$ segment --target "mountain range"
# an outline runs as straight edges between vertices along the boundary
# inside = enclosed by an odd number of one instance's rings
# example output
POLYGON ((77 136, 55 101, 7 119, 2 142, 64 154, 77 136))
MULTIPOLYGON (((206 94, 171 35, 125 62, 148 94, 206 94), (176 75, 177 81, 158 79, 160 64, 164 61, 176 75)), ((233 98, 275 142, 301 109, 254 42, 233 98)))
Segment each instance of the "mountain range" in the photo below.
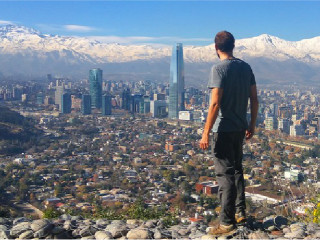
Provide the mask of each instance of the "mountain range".
MULTIPOLYGON (((169 66, 172 46, 138 45, 123 45, 116 43, 104 43, 91 37, 75 37, 44 34, 34 29, 15 25, 0 26, 0 73, 6 76, 16 74, 34 76, 43 76, 48 73, 57 74, 72 77, 87 77, 89 68, 99 67, 104 70, 104 78, 112 80, 127 79, 150 79, 167 82, 169 77, 169 66)), ((295 41, 288 41, 266 34, 255 37, 236 40, 234 55, 247 61, 253 68, 258 84, 283 84, 298 83, 314 85, 319 84, 320 76, 320 37, 295 41)), ((184 55, 186 78, 187 84, 205 86, 211 65, 218 61, 213 44, 205 46, 184 46, 184 55)))

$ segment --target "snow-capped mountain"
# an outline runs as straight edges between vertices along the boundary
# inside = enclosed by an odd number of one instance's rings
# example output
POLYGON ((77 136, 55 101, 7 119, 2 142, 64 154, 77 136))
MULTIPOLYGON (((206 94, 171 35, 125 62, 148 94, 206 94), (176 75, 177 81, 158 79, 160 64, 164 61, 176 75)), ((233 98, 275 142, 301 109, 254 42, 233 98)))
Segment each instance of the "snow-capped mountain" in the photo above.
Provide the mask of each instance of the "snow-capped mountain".
MULTIPOLYGON (((146 70, 151 74, 156 66, 150 67, 155 62, 159 67, 161 62, 167 66, 171 55, 171 46, 164 46, 158 47, 150 45, 121 45, 116 43, 108 44, 91 38, 81 37, 71 37, 43 34, 36 30, 22 26, 10 25, 0 27, 0 72, 7 74, 15 72, 22 73, 37 73, 42 74, 51 72, 82 71, 86 72, 90 66, 102 66, 114 67, 116 74, 120 68, 122 73, 127 73, 146 70), (150 66, 144 68, 142 64, 150 66)), ((236 40, 235 56, 245 59, 263 71, 267 72, 271 70, 262 69, 262 65, 272 67, 276 63, 281 65, 286 64, 291 71, 300 63, 303 68, 303 73, 308 67, 311 72, 316 68, 320 66, 320 37, 298 41, 287 41, 274 36, 265 34, 251 38, 236 40)), ((214 49, 214 44, 206 46, 184 46, 184 57, 186 64, 200 64, 206 66, 218 60, 214 49)), ((316 73, 308 76, 309 80, 320 74, 316 73)), ((263 73, 262 79, 267 79, 271 77, 263 73)), ((195 74, 190 72, 186 69, 187 74, 195 74)), ((206 73, 209 71, 201 69, 202 72, 206 73)), ((157 70, 163 73, 163 68, 157 70)))

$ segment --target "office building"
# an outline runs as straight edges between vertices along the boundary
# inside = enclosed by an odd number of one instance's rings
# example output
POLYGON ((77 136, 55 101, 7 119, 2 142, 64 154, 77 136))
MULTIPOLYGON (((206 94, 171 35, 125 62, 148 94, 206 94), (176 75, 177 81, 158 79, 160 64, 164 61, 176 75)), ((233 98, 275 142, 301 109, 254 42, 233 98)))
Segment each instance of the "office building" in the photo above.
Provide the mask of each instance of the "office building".
POLYGON ((166 110, 167 106, 167 102, 163 100, 159 100, 155 101, 150 101, 150 111, 152 115, 152 117, 156 118, 160 118, 165 117, 167 116, 167 112, 166 110))
POLYGON ((56 85, 55 96, 55 104, 58 105, 60 110, 61 110, 61 102, 62 96, 64 93, 64 91, 65 87, 63 82, 57 81, 56 85))
POLYGON ((66 114, 71 113, 71 94, 69 93, 64 93, 63 95, 62 93, 61 102, 61 107, 60 109, 61 113, 66 114))
POLYGON ((170 71, 169 94, 169 118, 173 119, 177 119, 178 117, 179 111, 184 111, 185 109, 184 105, 185 103, 184 77, 184 72, 183 51, 183 47, 181 43, 179 43, 173 47, 170 67, 170 71))
POLYGON ((131 93, 129 88, 128 88, 124 90, 123 89, 122 96, 122 103, 121 108, 129 111, 130 109, 131 97, 131 93))
POLYGON ((277 129, 278 123, 277 124, 277 120, 275 117, 271 116, 268 116, 270 117, 266 117, 265 122, 265 129, 271 131, 269 130, 273 130, 277 129))
POLYGON ((288 134, 290 133, 290 121, 287 119, 280 119, 278 123, 278 129, 282 132, 288 134))
POLYGON ((102 105, 102 77, 103 71, 100 69, 91 69, 89 72, 89 83, 90 87, 91 103, 93 107, 100 109, 102 105))
POLYGON ((106 116, 107 115, 111 115, 112 111, 111 96, 109 95, 103 95, 102 98, 102 115, 106 116))
POLYGON ((37 94, 36 97, 36 101, 37 105, 41 105, 44 104, 44 94, 41 92, 37 94))
POLYGON ((305 135, 305 133, 302 125, 301 124, 297 124, 295 125, 291 125, 290 128, 290 136, 301 136, 305 135))
POLYGON ((81 107, 81 111, 83 115, 87 115, 91 114, 91 96, 89 95, 82 95, 81 107))

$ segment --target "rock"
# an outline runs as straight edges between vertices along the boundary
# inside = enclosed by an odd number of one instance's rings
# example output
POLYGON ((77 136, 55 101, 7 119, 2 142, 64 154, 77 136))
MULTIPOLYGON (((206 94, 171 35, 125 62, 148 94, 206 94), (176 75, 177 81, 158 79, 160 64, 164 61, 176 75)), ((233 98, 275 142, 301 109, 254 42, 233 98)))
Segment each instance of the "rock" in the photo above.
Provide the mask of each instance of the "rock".
POLYGON ((290 228, 286 227, 287 228, 283 228, 283 230, 282 230, 284 234, 291 232, 290 228))
POLYGON ((172 239, 176 239, 180 238, 179 233, 178 235, 178 231, 174 230, 172 230, 171 233, 172 239))
POLYGON ((92 238, 92 240, 96 238, 93 236, 85 236, 87 237, 82 237, 81 240, 91 240, 92 238))
POLYGON ((320 231, 317 231, 311 236, 315 239, 320 239, 320 231))
POLYGON ((68 214, 62 214, 59 218, 63 220, 71 220, 72 216, 68 214))
POLYGON ((52 229, 53 229, 54 225, 53 225, 49 223, 49 224, 40 229, 34 233, 34 237, 37 238, 44 238, 50 234, 52 229))
POLYGON ((0 225, 0 231, 7 231, 9 229, 4 225, 0 225))
POLYGON ((26 221, 22 222, 21 222, 16 225, 14 225, 10 232, 10 235, 15 238, 19 236, 22 233, 26 231, 31 229, 30 226, 31 225, 30 222, 24 222, 26 221))
POLYGON ((86 226, 88 227, 83 228, 79 233, 81 237, 91 236, 95 235, 96 231, 97 233, 97 229, 95 229, 95 228, 91 226, 86 226))
POLYGON ((96 224, 100 226, 105 226, 111 223, 110 222, 109 220, 102 219, 98 219, 97 221, 96 219, 96 224))
POLYGON ((19 239, 29 239, 33 238, 34 234, 32 230, 28 230, 24 232, 19 235, 19 239))
POLYGON ((66 230, 73 230, 77 228, 77 222, 74 220, 66 220, 64 223, 63 229, 64 228, 66 230))
POLYGON ((80 238, 80 233, 81 229, 79 228, 75 229, 72 231, 72 234, 73 238, 80 238))
POLYGON ((106 231, 97 231, 95 234, 95 236, 96 240, 107 240, 112 239, 112 234, 106 231))
POLYGON ((201 237, 201 240, 212 240, 217 239, 213 236, 208 234, 204 235, 201 237))
POLYGON ((160 228, 164 228, 164 225, 163 220, 160 219, 157 223, 157 227, 160 228))
POLYGON ((184 236, 188 235, 190 232, 189 230, 185 228, 180 228, 182 229, 178 230, 179 235, 184 236))
POLYGON ((13 220, 13 225, 16 225, 23 222, 30 222, 30 220, 24 217, 19 217, 21 218, 17 218, 13 220))
POLYGON ((56 235, 54 235, 54 239, 72 239, 72 235, 71 237, 70 235, 67 231, 63 231, 65 232, 62 232, 56 235))
POLYGON ((154 231, 154 239, 171 239, 172 235, 170 231, 163 229, 156 228, 154 231))
POLYGON ((283 236, 286 238, 304 238, 306 235, 305 231, 303 229, 300 229, 293 231, 289 233, 287 233, 283 236))
POLYGON ((7 231, 0 230, 0 239, 10 239, 10 233, 11 232, 7 231))
POLYGON ((320 226, 315 223, 311 223, 313 222, 309 223, 308 224, 306 227, 308 233, 311 234, 315 233, 315 232, 320 230, 320 226))
POLYGON ((9 224, 9 223, 8 219, 1 217, 0 218, 0 225, 5 225, 9 224))
POLYGON ((258 231, 251 233, 248 235, 248 239, 270 239, 270 238, 267 233, 261 231, 258 231))
POLYGON ((72 221, 76 221, 83 220, 83 217, 79 216, 72 216, 71 219, 72 221))
POLYGON ((299 222, 300 223, 295 223, 290 225, 290 230, 293 232, 300 229, 306 230, 306 224, 299 222))
POLYGON ((145 224, 145 226, 149 228, 153 228, 153 227, 157 226, 157 220, 148 220, 145 224))
POLYGON ((121 222, 115 222, 107 226, 105 230, 111 233, 113 237, 114 238, 118 238, 124 236, 128 233, 128 229, 126 225, 121 222))
POLYGON ((130 219, 126 221, 127 224, 132 225, 137 225, 141 223, 141 221, 136 219, 130 219))
POLYGON ((196 238, 201 238, 205 235, 208 235, 206 233, 199 231, 194 231, 196 232, 191 232, 191 235, 190 233, 189 238, 195 239, 196 238))
POLYGON ((148 229, 136 228, 135 229, 131 229, 127 234, 126 237, 129 239, 148 239, 152 238, 152 234, 151 233, 148 229))
POLYGON ((65 231, 65 229, 59 226, 54 226, 54 227, 51 232, 52 234, 57 235, 65 231))
POLYGON ((34 220, 31 224, 30 226, 33 231, 36 232, 43 228, 48 227, 48 225, 52 224, 47 220, 45 219, 41 219, 39 220, 34 220))

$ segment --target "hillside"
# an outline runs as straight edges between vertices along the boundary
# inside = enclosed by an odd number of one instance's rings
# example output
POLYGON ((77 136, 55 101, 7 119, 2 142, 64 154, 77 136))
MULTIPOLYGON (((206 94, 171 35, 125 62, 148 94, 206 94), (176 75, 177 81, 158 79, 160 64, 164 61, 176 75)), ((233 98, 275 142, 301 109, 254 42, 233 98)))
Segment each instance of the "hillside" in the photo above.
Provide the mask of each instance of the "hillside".
POLYGON ((9 155, 21 153, 31 147, 36 143, 38 138, 42 134, 39 130, 35 128, 32 122, 24 117, 18 113, 13 111, 8 108, 0 106, 0 155, 9 155))

